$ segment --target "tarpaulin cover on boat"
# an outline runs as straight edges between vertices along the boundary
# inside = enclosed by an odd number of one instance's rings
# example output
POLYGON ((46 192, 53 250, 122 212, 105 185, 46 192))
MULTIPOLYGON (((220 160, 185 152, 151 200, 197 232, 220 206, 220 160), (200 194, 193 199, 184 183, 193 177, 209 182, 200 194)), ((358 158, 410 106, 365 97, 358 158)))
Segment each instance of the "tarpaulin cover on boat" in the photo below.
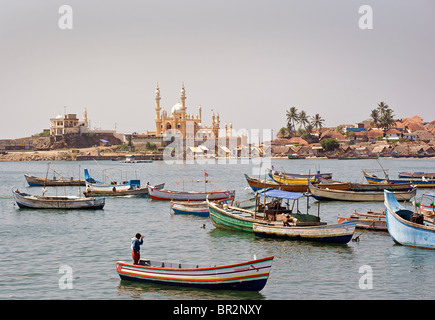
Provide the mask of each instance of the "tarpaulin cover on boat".
POLYGON ((305 195, 302 193, 291 192, 275 189, 271 189, 269 190, 259 192, 260 195, 264 195, 270 197, 286 199, 293 200, 299 199, 301 197, 305 195))

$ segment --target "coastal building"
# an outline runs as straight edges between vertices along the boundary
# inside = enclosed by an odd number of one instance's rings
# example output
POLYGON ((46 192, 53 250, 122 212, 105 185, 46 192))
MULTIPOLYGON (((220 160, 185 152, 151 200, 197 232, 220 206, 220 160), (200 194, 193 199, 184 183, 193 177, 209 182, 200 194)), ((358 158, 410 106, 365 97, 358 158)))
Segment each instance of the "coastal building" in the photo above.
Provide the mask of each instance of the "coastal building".
POLYGON ((198 112, 196 115, 187 113, 186 98, 187 100, 186 93, 183 83, 180 94, 180 99, 171 109, 169 113, 160 106, 160 102, 161 98, 159 85, 157 84, 155 95, 155 102, 156 100, 155 111, 156 112, 155 123, 156 129, 153 133, 148 131, 148 135, 152 135, 156 137, 162 137, 166 135, 179 136, 183 139, 208 138, 214 138, 219 136, 220 122, 219 114, 215 115, 213 111, 211 126, 205 126, 202 121, 202 107, 198 106, 198 112))
POLYGON ((233 155, 237 153, 237 149, 243 144, 247 144, 247 136, 234 135, 233 125, 225 123, 222 128, 219 113, 213 112, 211 118, 211 125, 205 125, 202 113, 202 107, 199 105, 196 114, 189 113, 186 102, 187 98, 185 87, 182 85, 178 102, 172 106, 169 112, 161 105, 161 94, 159 85, 157 84, 155 92, 155 105, 154 109, 155 113, 155 130, 151 131, 147 130, 146 134, 141 134, 133 133, 130 138, 134 145, 139 147, 148 143, 154 144, 159 147, 167 147, 170 143, 172 147, 183 154, 183 158, 187 155, 199 156, 200 155, 233 155), (177 138, 178 144, 174 143, 174 138, 177 138))
POLYGON ((61 137, 66 134, 76 134, 84 132, 89 128, 88 120, 87 115, 87 111, 88 110, 84 109, 83 114, 83 120, 81 121, 77 118, 77 114, 64 114, 63 117, 60 113, 56 118, 50 118, 50 135, 56 137, 61 137))

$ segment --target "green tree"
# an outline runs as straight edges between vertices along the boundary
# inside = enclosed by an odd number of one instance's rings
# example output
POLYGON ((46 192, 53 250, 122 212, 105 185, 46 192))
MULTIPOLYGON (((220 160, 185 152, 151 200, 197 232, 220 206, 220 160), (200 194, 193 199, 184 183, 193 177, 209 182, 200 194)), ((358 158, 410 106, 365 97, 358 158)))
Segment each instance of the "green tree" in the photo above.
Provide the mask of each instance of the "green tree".
POLYGON ((320 143, 322 147, 325 151, 331 151, 337 149, 339 146, 339 141, 333 138, 327 138, 322 140, 321 139, 320 143))
POLYGON ((386 131, 395 125, 395 121, 393 118, 394 116, 393 111, 389 106, 389 105, 382 101, 381 101, 376 109, 371 110, 371 114, 370 116, 372 120, 371 125, 379 127, 386 131))
POLYGON ((298 122, 299 118, 298 117, 298 113, 297 108, 293 106, 286 112, 286 115, 287 123, 286 123, 289 133, 293 132, 295 129, 295 123, 298 122))
POLYGON ((320 128, 322 128, 323 124, 323 123, 325 120, 318 114, 316 114, 312 119, 311 124, 313 125, 316 130, 320 128))
POLYGON ((380 120, 379 111, 378 109, 375 109, 371 110, 371 116, 370 114, 371 121, 371 125, 374 127, 378 127, 379 125, 380 120))
POLYGON ((285 137, 289 136, 289 133, 288 128, 284 127, 282 127, 279 131, 277 135, 277 137, 285 137))
POLYGON ((299 114, 298 116, 299 120, 298 119, 299 124, 299 128, 304 127, 304 129, 306 129, 306 125, 310 123, 309 122, 308 116, 304 110, 302 110, 299 114))
POLYGON ((386 109, 384 113, 381 115, 380 119, 380 123, 381 129, 382 127, 384 131, 387 131, 389 128, 394 127, 395 123, 395 120, 393 119, 394 115, 392 110, 390 109, 386 109))

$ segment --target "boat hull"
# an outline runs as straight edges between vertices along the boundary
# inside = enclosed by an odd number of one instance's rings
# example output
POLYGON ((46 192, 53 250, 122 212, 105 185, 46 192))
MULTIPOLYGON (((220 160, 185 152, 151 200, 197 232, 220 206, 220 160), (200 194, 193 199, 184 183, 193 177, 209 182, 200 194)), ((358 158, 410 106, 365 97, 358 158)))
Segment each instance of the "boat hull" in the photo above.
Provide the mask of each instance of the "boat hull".
POLYGON ((25 178, 29 186, 84 186, 86 185, 85 180, 75 179, 71 178, 70 180, 63 179, 57 180, 59 179, 48 179, 25 175, 25 178))
POLYGON ((398 178, 406 178, 410 179, 419 178, 425 177, 423 178, 430 179, 435 178, 435 173, 416 172, 399 172, 398 176, 400 177, 398 178))
POLYGON ((396 184, 405 183, 409 183, 418 188, 427 188, 434 187, 435 185, 435 180, 434 178, 426 179, 414 179, 416 178, 410 179, 390 179, 380 178, 376 176, 363 172, 364 175, 366 179, 369 184, 389 183, 396 184))
POLYGON ((39 197, 17 192, 13 190, 12 192, 15 200, 17 204, 20 208, 35 209, 92 209, 94 210, 99 209, 103 209, 105 202, 105 198, 88 198, 66 197, 39 197))
POLYGON ((304 226, 300 227, 296 226, 282 226, 253 223, 253 233, 257 236, 268 238, 274 238, 290 240, 294 240, 311 241, 329 243, 347 243, 351 240, 355 230, 356 220, 342 223, 330 225, 312 226, 304 226))
POLYGON ((207 202, 191 203, 193 202, 173 202, 172 200, 171 207, 171 208, 175 214, 182 214, 195 215, 204 217, 208 217, 209 215, 209 211, 207 202))
MULTIPOLYGON (((356 191, 336 190, 331 190, 318 188, 310 184, 309 188, 311 193, 313 197, 319 200, 332 200, 345 201, 368 202, 380 202, 384 201, 384 194, 381 192, 360 192, 356 191)), ((415 188, 410 191, 399 191, 395 192, 397 199, 401 201, 407 201, 416 195, 416 190, 415 188)))
POLYGON ((270 188, 279 189, 284 191, 295 192, 304 192, 308 191, 308 189, 307 185, 301 184, 287 184, 279 183, 275 181, 270 181, 259 179, 254 178, 249 176, 245 174, 245 177, 247 181, 249 186, 251 187, 253 191, 255 191, 266 188, 270 188))
POLYGON ((350 183, 350 187, 349 190, 352 191, 381 191, 385 190, 396 191, 407 191, 412 190, 413 186, 409 183, 385 184, 384 183, 374 184, 350 183))
POLYGON ((394 194, 388 191, 384 191, 385 195, 385 200, 384 202, 388 231, 394 242, 402 245, 430 249, 435 249, 435 227, 409 221, 409 217, 413 212, 402 207, 394 196, 394 194))
POLYGON ((212 222, 215 227, 227 230, 249 232, 253 233, 253 223, 256 222, 261 223, 261 220, 253 218, 248 212, 248 210, 244 210, 247 212, 244 215, 243 211, 235 211, 236 213, 232 213, 224 209, 219 208, 217 204, 209 202, 208 204, 210 216, 212 222))
POLYGON ((221 191, 199 192, 181 192, 173 191, 162 189, 157 189, 152 186, 148 186, 149 194, 152 200, 169 201, 173 200, 176 201, 206 201, 207 199, 212 200, 221 200, 223 199, 234 198, 235 191, 221 191))
MULTIPOLYGON (((97 190, 89 188, 86 188, 88 189, 82 193, 87 197, 149 197, 149 193, 148 188, 141 188, 122 190, 113 189, 108 191, 102 190, 97 190)), ((164 188, 164 182, 163 184, 158 185, 154 186, 161 189, 164 188)))
POLYGON ((356 221, 356 228, 372 230, 387 231, 387 227, 385 218, 385 214, 381 213, 370 212, 366 213, 356 213, 355 213, 348 217, 337 216, 337 222, 342 223, 348 221, 356 221))
POLYGON ((134 265, 124 262, 118 261, 116 265, 117 272, 122 280, 145 282, 207 289, 228 290, 261 291, 264 287, 268 279, 272 264, 273 257, 268 257, 263 259, 259 259, 237 264, 213 267, 206 267, 176 263, 172 263, 143 260, 140 261, 139 265, 134 265))

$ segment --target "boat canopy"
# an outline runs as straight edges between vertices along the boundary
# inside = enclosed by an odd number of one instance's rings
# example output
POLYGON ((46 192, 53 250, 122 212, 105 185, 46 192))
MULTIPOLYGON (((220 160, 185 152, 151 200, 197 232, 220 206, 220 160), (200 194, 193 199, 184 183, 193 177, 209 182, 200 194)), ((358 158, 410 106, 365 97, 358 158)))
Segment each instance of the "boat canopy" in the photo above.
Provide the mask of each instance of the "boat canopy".
POLYGON ((259 191, 258 195, 264 195, 270 197, 285 199, 294 200, 298 199, 304 196, 304 194, 303 193, 299 193, 286 191, 275 189, 268 189, 270 190, 259 191))
POLYGON ((435 197, 435 193, 425 193, 424 196, 435 197))

